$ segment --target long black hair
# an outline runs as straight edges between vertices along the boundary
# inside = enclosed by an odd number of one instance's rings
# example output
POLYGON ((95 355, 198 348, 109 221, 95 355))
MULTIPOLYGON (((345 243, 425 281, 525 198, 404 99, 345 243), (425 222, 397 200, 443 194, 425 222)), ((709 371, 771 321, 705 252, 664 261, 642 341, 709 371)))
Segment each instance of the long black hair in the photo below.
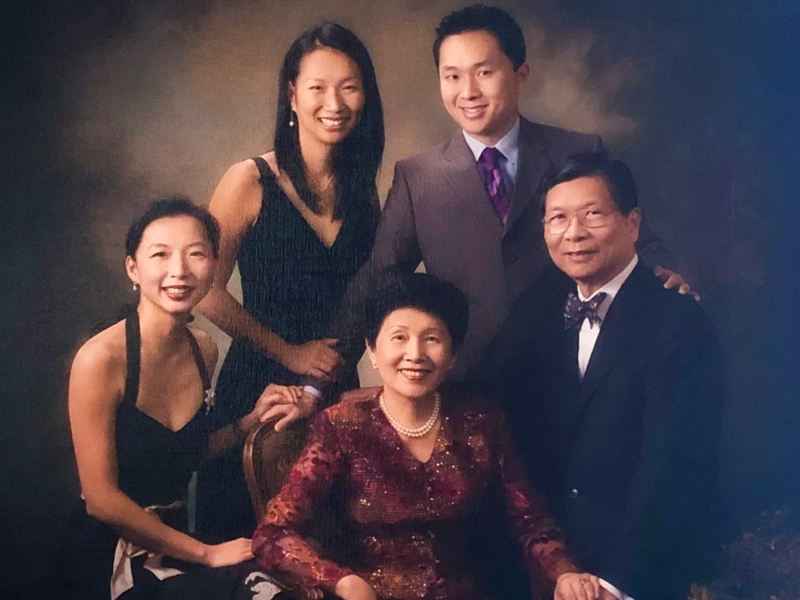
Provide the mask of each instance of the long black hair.
POLYGON ((382 105, 373 64, 365 46, 352 31, 336 23, 326 22, 302 33, 291 45, 286 54, 280 71, 274 145, 278 165, 288 175, 301 199, 313 212, 318 212, 319 200, 309 188, 300 149, 298 127, 288 126, 292 116, 289 88, 296 83, 302 57, 321 48, 330 48, 343 53, 353 60, 359 68, 365 96, 364 108, 358 122, 351 133, 334 148, 332 158, 337 184, 338 201, 334 211, 334 218, 342 218, 351 207, 359 205, 371 207, 377 213, 377 196, 375 181, 382 159, 385 141, 382 105))

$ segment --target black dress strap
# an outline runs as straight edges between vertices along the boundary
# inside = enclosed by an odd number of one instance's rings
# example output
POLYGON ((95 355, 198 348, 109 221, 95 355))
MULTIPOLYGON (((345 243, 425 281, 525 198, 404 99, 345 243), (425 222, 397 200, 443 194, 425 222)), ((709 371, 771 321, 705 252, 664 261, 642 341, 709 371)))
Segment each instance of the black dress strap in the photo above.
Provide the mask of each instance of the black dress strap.
POLYGON ((260 156, 257 156, 252 158, 256 165, 259 171, 260 175, 260 179, 263 181, 267 181, 275 179, 275 175, 274 173, 267 163, 265 159, 260 156))
MULTIPOLYGON (((138 312, 134 310, 126 319, 125 325, 126 333, 126 377, 125 388, 122 403, 135 407, 138 395, 141 360, 141 338, 138 312)), ((194 335, 187 328, 187 334, 195 361, 203 384, 204 391, 211 390, 211 379, 200 349, 194 335)))
POLYGON ((126 317, 125 325, 126 335, 126 378, 125 387, 122 404, 126 405, 135 406, 138 395, 140 371, 140 348, 141 344, 138 311, 134 310, 126 317))
POLYGON ((201 351, 195 337, 187 327, 187 332, 189 340, 197 366, 199 372, 202 380, 204 392, 211 389, 211 380, 201 351))

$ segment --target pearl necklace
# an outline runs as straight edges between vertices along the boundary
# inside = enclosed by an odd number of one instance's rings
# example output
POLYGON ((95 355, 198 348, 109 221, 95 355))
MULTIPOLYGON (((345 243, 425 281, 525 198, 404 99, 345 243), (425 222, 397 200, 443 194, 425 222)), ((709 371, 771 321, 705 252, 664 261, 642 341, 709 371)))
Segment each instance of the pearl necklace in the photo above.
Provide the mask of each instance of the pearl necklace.
POLYGON ((398 432, 408 437, 415 438, 419 438, 424 436, 432 430, 439 416, 441 403, 441 396, 437 391, 435 394, 433 410, 428 420, 421 426, 417 428, 410 428, 403 425, 396 420, 389 412, 385 404, 383 393, 381 392, 378 399, 380 408, 393 428, 398 432))

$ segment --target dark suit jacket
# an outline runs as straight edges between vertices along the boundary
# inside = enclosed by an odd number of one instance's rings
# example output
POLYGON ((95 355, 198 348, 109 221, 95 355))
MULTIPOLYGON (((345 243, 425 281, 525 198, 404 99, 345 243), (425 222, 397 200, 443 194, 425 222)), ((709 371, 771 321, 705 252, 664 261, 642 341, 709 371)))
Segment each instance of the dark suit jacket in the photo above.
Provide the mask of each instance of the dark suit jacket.
POLYGON ((664 288, 659 280, 641 264, 636 267, 610 306, 582 381, 577 368, 578 329, 564 330, 562 311, 566 294, 575 285, 554 267, 535 288, 520 298, 503 330, 488 350, 483 370, 504 399, 521 453, 526 458, 533 484, 550 499, 552 508, 567 532, 570 547, 584 568, 606 579, 637 600, 686 598, 690 583, 709 569, 719 524, 717 433, 724 390, 722 361, 717 339, 698 302, 664 288))
MULTIPOLYGON (((494 209, 462 132, 458 130, 450 141, 396 164, 393 182, 381 218, 370 260, 352 280, 328 336, 340 340, 339 349, 347 361, 357 361, 364 349, 363 303, 382 276, 392 272, 413 272, 423 260, 429 273, 453 283, 468 295, 470 310, 469 332, 459 355, 457 376, 468 372, 503 323, 510 307, 519 296, 551 262, 544 244, 537 190, 543 175, 551 165, 579 152, 605 152, 599 136, 581 134, 530 122, 522 117, 520 126, 518 168, 510 213, 505 227, 494 209)), ((643 238, 645 246, 649 243, 654 252, 663 250, 659 240, 645 232, 643 238)), ((654 255, 645 247, 639 248, 644 257, 654 255)), ((321 381, 308 381, 322 389, 321 381)))

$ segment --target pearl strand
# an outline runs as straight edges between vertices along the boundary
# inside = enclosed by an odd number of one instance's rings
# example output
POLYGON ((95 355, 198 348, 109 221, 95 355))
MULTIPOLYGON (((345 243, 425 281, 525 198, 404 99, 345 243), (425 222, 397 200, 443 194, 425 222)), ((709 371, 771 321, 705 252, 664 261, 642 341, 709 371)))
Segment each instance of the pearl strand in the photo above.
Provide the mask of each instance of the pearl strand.
POLYGON ((408 437, 415 438, 419 438, 424 436, 432 430, 438 418, 440 412, 441 400, 440 394, 436 391, 433 410, 429 418, 421 427, 415 428, 410 428, 403 425, 396 420, 390 413, 385 404, 383 393, 380 394, 378 399, 380 408, 393 428, 400 433, 408 437))

